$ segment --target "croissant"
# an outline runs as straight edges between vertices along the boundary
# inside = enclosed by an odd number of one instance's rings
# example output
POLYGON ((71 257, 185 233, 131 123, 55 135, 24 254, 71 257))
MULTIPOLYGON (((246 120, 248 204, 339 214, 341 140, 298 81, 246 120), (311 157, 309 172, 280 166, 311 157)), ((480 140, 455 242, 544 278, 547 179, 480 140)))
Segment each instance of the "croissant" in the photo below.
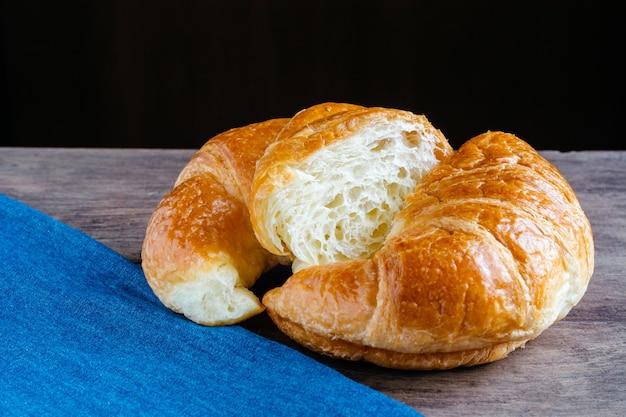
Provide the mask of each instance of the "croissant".
POLYGON ((173 189, 161 200, 149 219, 142 248, 142 267, 147 281, 155 294, 165 306, 199 324, 212 326, 236 323, 264 311, 264 307, 250 288, 263 273, 280 263, 288 263, 289 259, 271 254, 259 244, 251 226, 248 209, 252 182, 257 161, 271 143, 314 120, 345 111, 360 108, 360 106, 345 103, 324 103, 305 110, 291 118, 274 119, 228 130, 212 138, 201 147, 179 174, 173 189))
MULTIPOLYGON (((425 370, 477 365, 498 360, 540 335, 545 329, 565 316, 584 294, 594 267, 594 250, 591 227, 571 187, 557 169, 520 138, 504 132, 487 132, 466 142, 454 153, 426 172, 402 203, 388 203, 392 210, 398 209, 393 219, 381 215, 385 205, 372 208, 362 202, 374 193, 387 197, 383 188, 371 184, 380 181, 366 179, 378 175, 377 169, 349 164, 359 153, 322 139, 301 145, 275 141, 262 156, 253 182, 251 212, 253 227, 263 245, 274 255, 296 257, 302 265, 283 285, 267 292, 262 300, 272 321, 285 333, 308 349, 338 358, 368 361, 384 367, 425 370), (346 228, 346 221, 334 220, 355 215, 368 226, 346 228), (341 189, 340 175, 347 175, 349 185, 341 189), (314 181, 332 181, 319 191, 314 181), (309 216, 300 206, 316 207, 309 216), (355 189, 368 197, 349 195, 355 189), (289 156, 289 148, 299 149, 294 156, 289 156), (303 161, 300 152, 308 156, 303 161)), ((327 139, 332 133, 317 133, 327 139)))

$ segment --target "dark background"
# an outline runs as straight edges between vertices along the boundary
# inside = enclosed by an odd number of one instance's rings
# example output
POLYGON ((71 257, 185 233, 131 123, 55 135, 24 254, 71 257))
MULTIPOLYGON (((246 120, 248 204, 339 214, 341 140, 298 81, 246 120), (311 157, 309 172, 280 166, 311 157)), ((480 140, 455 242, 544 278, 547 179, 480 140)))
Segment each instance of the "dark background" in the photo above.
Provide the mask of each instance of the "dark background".
POLYGON ((471 137, 490 129, 513 132, 539 149, 626 149, 623 143, 624 59, 624 15, 618 2, 586 1, 300 1, 121 0, 99 1, 31 1, 5 0, 1 12, 2 35, 0 101, 1 146, 44 146, 197 148, 212 136, 226 129, 276 117, 288 117, 304 107, 326 101, 344 101, 363 105, 401 108, 426 115, 448 138, 455 148, 471 137))

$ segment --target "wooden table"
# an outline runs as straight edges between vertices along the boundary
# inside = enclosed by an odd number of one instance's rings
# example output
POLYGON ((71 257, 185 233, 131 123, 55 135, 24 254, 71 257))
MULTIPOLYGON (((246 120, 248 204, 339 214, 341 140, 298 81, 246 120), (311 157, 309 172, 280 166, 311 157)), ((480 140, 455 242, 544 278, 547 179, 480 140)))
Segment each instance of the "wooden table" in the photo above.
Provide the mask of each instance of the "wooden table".
MULTIPOLYGON (((626 416, 626 151, 592 151, 563 153, 544 150, 543 155, 557 166, 573 187, 592 224, 596 251, 596 268, 586 295, 564 320, 552 326, 539 337, 505 359, 488 365, 440 372, 416 372, 388 370, 371 365, 333 360, 304 351, 279 332, 264 314, 246 322, 244 326, 262 335, 293 347, 336 369, 348 377, 381 391, 413 407, 427 416, 508 416, 512 415, 565 416, 626 416)), ((140 263, 140 250, 148 218, 195 150, 12 148, 0 148, 0 192, 30 205, 88 234, 136 263, 140 263)))

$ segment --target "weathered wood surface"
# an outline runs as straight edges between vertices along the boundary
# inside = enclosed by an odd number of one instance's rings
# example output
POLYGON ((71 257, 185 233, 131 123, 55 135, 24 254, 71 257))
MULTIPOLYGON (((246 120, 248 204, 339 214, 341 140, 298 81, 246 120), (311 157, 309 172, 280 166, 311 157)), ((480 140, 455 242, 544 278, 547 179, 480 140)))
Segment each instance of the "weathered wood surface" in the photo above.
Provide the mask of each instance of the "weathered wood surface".
MULTIPOLYGON (((563 153, 543 150, 543 155, 557 166, 573 187, 592 224, 596 249, 595 272, 586 295, 565 319, 551 327, 538 338, 501 361, 484 366, 440 372, 412 372, 388 370, 366 364, 331 360, 305 351, 282 335, 264 314, 248 321, 243 326, 255 332, 293 347, 327 364, 353 379, 383 392, 413 407, 428 416, 503 416, 508 415, 569 416, 626 416, 626 151, 591 151, 563 153)), ((147 221, 152 211, 163 196, 172 186, 179 172, 195 151, 190 150, 15 148, 0 148, 0 192, 30 205, 88 234, 136 263, 140 263, 140 250, 147 221)), ((261 279, 269 287, 284 274, 275 272, 261 279)))

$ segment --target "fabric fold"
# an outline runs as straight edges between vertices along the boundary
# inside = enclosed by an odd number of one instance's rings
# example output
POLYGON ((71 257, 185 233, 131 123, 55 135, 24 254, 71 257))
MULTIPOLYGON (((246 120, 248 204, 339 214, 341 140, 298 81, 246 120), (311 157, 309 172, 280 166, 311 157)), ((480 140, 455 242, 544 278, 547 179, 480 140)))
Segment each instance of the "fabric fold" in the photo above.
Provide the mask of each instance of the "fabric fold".
POLYGON ((200 326, 162 307, 147 285, 141 268, 92 238, 14 199, 0 194, 0 415, 60 415, 259 416, 364 416, 368 415, 421 416, 417 411, 330 368, 282 344, 268 340, 239 326, 207 327, 200 326))

